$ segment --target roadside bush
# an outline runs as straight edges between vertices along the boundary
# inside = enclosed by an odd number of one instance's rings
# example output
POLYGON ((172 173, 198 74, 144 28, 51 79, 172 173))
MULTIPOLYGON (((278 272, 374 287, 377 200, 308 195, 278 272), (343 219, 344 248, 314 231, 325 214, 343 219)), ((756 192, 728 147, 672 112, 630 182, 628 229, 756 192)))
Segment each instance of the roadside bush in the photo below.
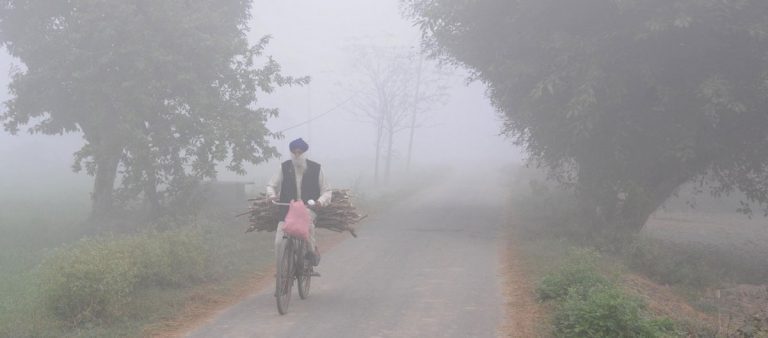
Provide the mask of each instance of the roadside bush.
POLYGON ((575 290, 587 290, 591 288, 606 286, 610 284, 609 280, 597 271, 597 267, 599 255, 596 251, 588 249, 573 249, 568 252, 567 258, 563 263, 560 268, 544 277, 539 284, 536 290, 539 301, 564 299, 569 293, 575 290))
POLYGON ((42 294, 47 308, 56 316, 74 326, 87 322, 108 322, 125 315, 126 304, 130 301, 138 285, 149 286, 179 287, 203 278, 206 268, 206 250, 198 233, 190 230, 176 230, 163 233, 146 233, 134 236, 116 237, 105 237, 85 239, 56 251, 43 262, 40 267, 42 286, 42 294))
POLYGON ((139 281, 140 285, 171 287, 180 287, 189 285, 204 279, 208 266, 207 258, 208 254, 201 235, 198 231, 182 229, 160 233, 145 233, 138 238, 140 242, 137 246, 142 249, 138 258, 139 264, 139 281))
POLYGON ((135 257, 139 254, 130 240, 98 239, 85 239, 72 246, 58 251, 43 262, 41 268, 44 298, 49 309, 58 317, 75 326, 83 322, 104 319, 115 318, 122 315, 121 310, 129 300, 139 276, 138 262, 135 257))
POLYGON ((618 287, 616 282, 604 276, 599 269, 600 257, 594 249, 570 249, 560 267, 545 276, 539 284, 536 291, 540 301, 556 300, 557 304, 554 316, 554 334, 559 337, 662 337, 673 331, 673 323, 668 320, 654 320, 646 318, 644 304, 637 298, 627 295, 618 287))
POLYGON ((561 306, 555 314, 555 334, 559 337, 662 337, 673 331, 673 323, 668 320, 650 320, 642 316, 645 306, 640 300, 630 296, 613 286, 600 286, 574 292, 569 292, 561 306))

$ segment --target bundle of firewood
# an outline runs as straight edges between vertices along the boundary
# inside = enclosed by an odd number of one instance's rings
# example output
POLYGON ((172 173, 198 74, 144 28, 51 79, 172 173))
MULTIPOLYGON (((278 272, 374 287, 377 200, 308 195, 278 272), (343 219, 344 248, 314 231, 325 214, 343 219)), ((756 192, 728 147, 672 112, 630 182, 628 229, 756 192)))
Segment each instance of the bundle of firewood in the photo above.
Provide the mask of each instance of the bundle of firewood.
POLYGON ((333 190, 332 199, 330 205, 316 209, 317 217, 315 221, 315 226, 338 232, 349 231, 352 236, 357 237, 355 231, 351 226, 358 223, 367 216, 359 214, 351 202, 351 192, 348 190, 333 190))
MULTIPOLYGON (((337 232, 349 231, 356 238, 356 234, 352 226, 366 217, 365 215, 360 215, 351 202, 351 194, 349 190, 342 190, 334 189, 332 193, 332 200, 330 205, 313 209, 317 214, 315 221, 315 226, 337 232)), ((246 231, 246 233, 254 231, 276 231, 277 225, 281 221, 279 207, 269 202, 265 194, 262 193, 259 198, 251 199, 252 205, 250 211, 243 213, 237 216, 249 215, 250 226, 246 231)))
POLYGON ((246 232, 246 233, 254 231, 267 231, 271 232, 276 230, 278 223, 281 221, 279 207, 273 204, 267 199, 266 194, 262 193, 258 198, 248 200, 252 202, 250 211, 237 215, 238 216, 249 215, 249 221, 250 225, 246 232))

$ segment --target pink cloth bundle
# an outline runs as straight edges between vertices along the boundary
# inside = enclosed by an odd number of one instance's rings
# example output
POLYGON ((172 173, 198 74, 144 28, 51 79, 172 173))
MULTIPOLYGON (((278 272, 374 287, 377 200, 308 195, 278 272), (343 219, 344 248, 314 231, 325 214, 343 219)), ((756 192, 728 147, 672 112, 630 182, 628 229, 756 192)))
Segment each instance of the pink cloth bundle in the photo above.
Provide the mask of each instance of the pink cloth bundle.
POLYGON ((285 222, 283 228, 284 233, 290 236, 300 238, 304 240, 309 240, 309 225, 311 221, 311 218, 309 210, 300 199, 295 201, 291 201, 288 212, 285 218, 285 222))

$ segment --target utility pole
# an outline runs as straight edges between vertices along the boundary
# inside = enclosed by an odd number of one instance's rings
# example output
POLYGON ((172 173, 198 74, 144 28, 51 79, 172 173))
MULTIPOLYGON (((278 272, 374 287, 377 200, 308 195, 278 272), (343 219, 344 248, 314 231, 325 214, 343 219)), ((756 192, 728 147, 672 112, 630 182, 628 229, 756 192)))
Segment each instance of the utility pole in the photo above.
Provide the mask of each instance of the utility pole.
POLYGON ((311 82, 307 84, 307 111, 308 115, 307 132, 307 142, 312 145, 312 126, 311 128, 312 122, 312 117, 311 96, 311 82))

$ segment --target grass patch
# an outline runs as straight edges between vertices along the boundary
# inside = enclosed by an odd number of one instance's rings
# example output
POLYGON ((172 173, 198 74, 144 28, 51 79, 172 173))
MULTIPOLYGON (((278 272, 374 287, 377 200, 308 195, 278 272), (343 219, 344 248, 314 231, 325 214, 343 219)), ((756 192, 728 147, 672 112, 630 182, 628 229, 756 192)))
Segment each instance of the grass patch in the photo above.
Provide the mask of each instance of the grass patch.
POLYGON ((556 312, 554 320, 555 335, 559 337, 664 337, 680 336, 675 332, 674 324, 670 319, 652 319, 645 309, 645 304, 637 298, 629 295, 614 285, 603 285, 586 288, 577 288, 570 290, 556 312))
POLYGON ((178 288, 195 284, 203 280, 211 262, 207 261, 208 254, 200 233, 192 229, 180 229, 161 233, 152 232, 129 236, 89 238, 60 249, 44 260, 40 267, 42 294, 47 309, 58 318, 74 327, 79 327, 87 323, 102 325, 111 323, 127 315, 126 308, 135 296, 138 289, 151 287, 164 288, 178 288))
POLYGON ((562 300, 567 297, 570 293, 586 290, 591 288, 602 287, 612 285, 611 281, 597 272, 598 261, 599 255, 594 250, 586 249, 572 249, 561 266, 545 276, 540 282, 536 290, 539 301, 558 300, 562 300))
POLYGON ((540 301, 552 301, 556 303, 553 319, 553 334, 559 337, 665 337, 674 335, 674 325, 670 320, 653 318, 646 310, 645 304, 639 299, 621 290, 615 278, 609 278, 599 271, 600 258, 596 251, 587 249, 572 249, 564 260, 563 264, 542 278, 536 290, 540 301))
MULTIPOLYGON (((147 326, 178 316, 203 288, 214 297, 231 293, 235 286, 244 282, 273 263, 272 234, 242 236, 247 224, 233 219, 234 210, 207 210, 194 220, 173 225, 176 229, 162 232, 151 230, 159 225, 143 226, 146 230, 138 235, 106 236, 77 240, 78 222, 61 228, 67 234, 57 241, 52 237, 39 238, 33 235, 38 231, 54 227, 56 215, 52 214, 40 224, 26 223, 26 229, 20 229, 22 222, 13 224, 12 233, 19 235, 16 242, 10 241, 2 248, 2 252, 15 252, 15 256, 5 255, 0 275, 0 337, 46 337, 59 336, 82 337, 109 336, 141 336, 147 326), (56 250, 47 249, 50 246, 59 246, 56 250)), ((17 220, 27 217, 19 214, 17 220)))

